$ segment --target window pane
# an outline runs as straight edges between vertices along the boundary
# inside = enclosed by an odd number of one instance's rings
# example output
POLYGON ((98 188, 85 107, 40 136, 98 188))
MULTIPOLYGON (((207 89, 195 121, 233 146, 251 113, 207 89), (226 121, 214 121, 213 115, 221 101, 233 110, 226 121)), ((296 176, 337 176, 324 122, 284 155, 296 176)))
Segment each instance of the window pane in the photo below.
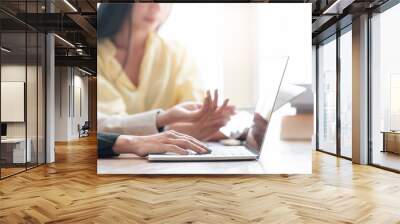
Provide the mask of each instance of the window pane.
POLYGON ((372 88, 372 97, 371 101, 372 107, 371 115, 372 123, 372 163, 393 169, 400 170, 400 113, 399 109, 400 89, 400 65, 399 61, 400 43, 399 44, 400 34, 398 31, 398 21, 400 21, 400 3, 392 8, 380 14, 376 14, 372 19, 372 78, 371 82, 372 88))
MULTIPOLYGON (((25 102, 26 80, 26 49, 26 33, 23 25, 13 26, 3 23, 1 26, 1 76, 1 122, 5 130, 1 142, 1 154, 2 178, 25 170, 26 162, 30 160, 30 142, 26 140, 26 135, 25 102)), ((8 19, 7 15, 0 13, 0 17, 8 19)), ((19 7, 24 7, 25 4, 21 2, 19 7)), ((15 21, 10 18, 10 21, 15 21)))
POLYGON ((27 134, 28 142, 30 142, 30 149, 31 151, 30 156, 30 160, 28 163, 28 168, 33 167, 37 165, 37 89, 37 59, 37 33, 29 31, 27 34, 28 42, 27 40, 28 46, 27 78, 26 84, 27 88, 27 93, 26 97, 27 107, 27 134))
POLYGON ((319 68, 318 75, 319 73, 318 80, 318 120, 319 118, 318 126, 318 148, 321 150, 333 153, 336 153, 336 44, 335 37, 333 37, 332 40, 325 44, 319 46, 318 51, 318 64, 319 68))
POLYGON ((42 164, 45 163, 45 56, 46 58, 45 49, 45 35, 39 32, 38 39, 39 37, 38 44, 38 61, 39 59, 38 68, 38 80, 37 78, 38 84, 38 164, 42 164))
POLYGON ((341 155, 347 157, 352 158, 352 34, 351 30, 343 34, 340 38, 340 96, 340 109, 341 131, 341 155))

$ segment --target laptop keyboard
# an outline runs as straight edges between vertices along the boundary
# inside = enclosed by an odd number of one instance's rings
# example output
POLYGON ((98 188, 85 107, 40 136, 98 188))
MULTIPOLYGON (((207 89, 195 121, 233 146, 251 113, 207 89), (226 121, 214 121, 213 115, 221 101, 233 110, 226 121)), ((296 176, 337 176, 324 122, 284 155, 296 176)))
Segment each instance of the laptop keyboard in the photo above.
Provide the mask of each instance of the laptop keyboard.
POLYGON ((210 156, 222 156, 226 157, 233 156, 254 156, 254 154, 246 149, 245 147, 241 146, 232 146, 228 147, 224 146, 208 146, 212 151, 211 153, 207 154, 199 154, 191 150, 188 150, 189 154, 187 155, 192 155, 205 157, 210 156))
POLYGON ((194 151, 188 150, 189 154, 187 155, 178 155, 174 153, 156 154, 149 155, 148 160, 153 161, 186 161, 184 160, 193 161, 197 161, 228 160, 252 160, 257 158, 257 155, 253 153, 243 146, 222 146, 214 144, 207 147, 213 151, 208 154, 198 154, 194 151))

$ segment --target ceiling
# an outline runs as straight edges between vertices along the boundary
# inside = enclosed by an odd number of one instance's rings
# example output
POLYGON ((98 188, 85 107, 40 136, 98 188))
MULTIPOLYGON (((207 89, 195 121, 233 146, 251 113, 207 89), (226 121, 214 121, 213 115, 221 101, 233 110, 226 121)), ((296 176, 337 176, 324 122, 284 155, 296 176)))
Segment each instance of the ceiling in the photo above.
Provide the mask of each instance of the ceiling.
MULTIPOLYGON (((25 39, 18 35, 18 32, 25 31, 26 28, 41 32, 55 32, 60 38, 55 38, 56 52, 56 65, 63 65, 80 66, 96 74, 96 36, 97 20, 96 13, 97 3, 102 2, 132 2, 125 0, 48 0, 49 4, 46 11, 45 0, 24 1, 12 0, 1 0, 0 7, 0 19, 2 32, 10 34, 3 35, 4 41, 1 43, 11 43, 7 47, 15 49, 16 53, 24 50, 25 39), (51 7, 54 13, 47 13, 51 7)), ((254 0, 253 2, 286 3, 312 3, 312 35, 314 44, 335 32, 337 21, 342 20, 347 17, 351 24, 351 17, 379 6, 388 0, 274 0, 264 1, 254 0)), ((30 48, 34 44, 29 44, 28 52, 32 52, 30 48)), ((346 25, 345 21, 342 25, 346 25)))
POLYGON ((389 1, 387 0, 318 0, 313 2, 313 17, 312 30, 313 44, 318 44, 323 40, 336 33, 336 31, 341 29, 351 24, 353 17, 356 17, 363 13, 372 12, 380 6, 389 1))
MULTIPOLYGON (((2 33, 2 45, 12 51, 7 53, 7 57, 3 57, 3 61, 6 59, 14 63, 24 60, 25 56, 29 59, 36 56, 37 47, 36 40, 32 40, 38 33, 47 32, 52 32, 56 33, 55 43, 56 65, 63 65, 78 66, 94 74, 96 73, 96 9, 97 1, 87 0, 69 0, 70 6, 63 0, 50 0, 46 6, 46 1, 28 0, 29 1, 7 0, 1 0, 0 5, 0 22, 2 33), (27 38, 24 37, 26 31, 35 33, 35 35, 28 33, 27 38), (53 13, 48 13, 51 7, 53 13)), ((2 55, 6 54, 2 51, 2 55)))

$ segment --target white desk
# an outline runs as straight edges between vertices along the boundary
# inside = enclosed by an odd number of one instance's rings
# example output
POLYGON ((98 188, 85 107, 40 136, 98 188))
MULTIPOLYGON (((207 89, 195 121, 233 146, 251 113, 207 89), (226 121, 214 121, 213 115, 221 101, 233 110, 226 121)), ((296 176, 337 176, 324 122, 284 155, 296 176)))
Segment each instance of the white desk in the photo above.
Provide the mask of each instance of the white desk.
POLYGON ((257 161, 229 161, 207 162, 150 162, 145 158, 141 158, 134 155, 122 155, 116 158, 108 159, 98 159, 97 164, 97 170, 98 174, 312 174, 312 146, 310 142, 289 142, 280 140, 281 118, 273 118, 267 133, 265 145, 263 147, 260 159, 257 161))
POLYGON ((31 160, 31 139, 29 138, 26 139, 27 143, 26 152, 25 149, 25 138, 7 138, 5 139, 1 139, 1 143, 3 147, 7 147, 4 149, 2 148, 2 153, 3 152, 5 152, 9 150, 12 150, 12 163, 21 163, 30 162, 31 160), (9 149, 10 145, 13 148, 9 149))
POLYGON ((98 159, 97 164, 97 170, 98 174, 311 174, 312 170, 312 145, 308 142, 298 142, 294 143, 284 142, 271 142, 271 144, 266 145, 262 152, 261 157, 258 161, 231 161, 209 162, 149 162, 147 159, 138 157, 134 155, 122 155, 116 158, 108 159, 98 159))
POLYGON ((25 138, 4 138, 6 139, 1 139, 1 143, 8 144, 15 144, 20 143, 25 141, 25 138))

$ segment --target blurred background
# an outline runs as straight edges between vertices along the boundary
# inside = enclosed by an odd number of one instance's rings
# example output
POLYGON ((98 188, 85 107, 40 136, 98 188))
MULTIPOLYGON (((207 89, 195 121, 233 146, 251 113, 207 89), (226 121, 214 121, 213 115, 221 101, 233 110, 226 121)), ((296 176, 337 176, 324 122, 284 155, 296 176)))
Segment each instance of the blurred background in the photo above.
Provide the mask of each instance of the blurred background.
POLYGON ((270 83, 267 78, 277 74, 270 67, 280 58, 289 56, 289 61, 285 75, 285 83, 296 84, 304 87, 308 90, 290 104, 282 108, 278 116, 282 121, 281 138, 288 140, 310 140, 313 133, 313 116, 312 67, 311 28, 311 4, 194 4, 190 4, 173 4, 169 17, 159 30, 159 34, 166 39, 184 45, 197 64, 204 87, 208 89, 219 89, 223 96, 230 99, 238 108, 254 108, 260 91, 267 89, 270 83))

